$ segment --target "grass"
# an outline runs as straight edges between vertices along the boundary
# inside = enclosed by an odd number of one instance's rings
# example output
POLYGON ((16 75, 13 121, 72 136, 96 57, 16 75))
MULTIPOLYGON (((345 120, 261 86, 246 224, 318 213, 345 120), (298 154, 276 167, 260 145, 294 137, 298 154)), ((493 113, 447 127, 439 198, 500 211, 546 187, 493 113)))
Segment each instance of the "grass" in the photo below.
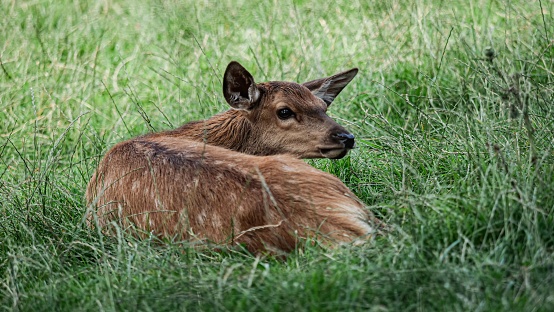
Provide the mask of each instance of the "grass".
POLYGON ((27 311, 54 310, 206 310, 419 311, 442 310, 477 311, 550 311, 554 310, 554 4, 549 1, 326 1, 291 0, 279 2, 231 1, 57 1, 2 1, 3 16, 0 20, 0 176, 0 305, 3 310, 27 311), (84 226, 84 189, 100 157, 116 142, 150 131, 166 129, 227 109, 221 94, 222 71, 230 60, 239 60, 259 81, 276 80, 306 81, 358 66, 362 71, 333 104, 330 114, 357 135, 359 148, 345 159, 308 161, 314 166, 339 176, 375 213, 390 225, 391 232, 368 246, 325 250, 313 247, 294 253, 285 261, 237 252, 220 253, 194 250, 180 244, 100 235, 84 226))

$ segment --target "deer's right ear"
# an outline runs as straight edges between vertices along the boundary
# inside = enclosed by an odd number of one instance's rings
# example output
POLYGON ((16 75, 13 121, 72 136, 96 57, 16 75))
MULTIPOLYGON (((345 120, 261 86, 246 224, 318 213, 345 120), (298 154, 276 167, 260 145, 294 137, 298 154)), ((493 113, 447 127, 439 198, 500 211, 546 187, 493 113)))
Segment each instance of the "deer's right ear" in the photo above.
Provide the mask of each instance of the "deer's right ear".
POLYGON ((224 96, 229 105, 237 109, 250 110, 256 105, 260 97, 260 91, 256 85, 252 76, 244 67, 237 62, 233 61, 227 66, 224 76, 223 83, 223 90, 224 96))

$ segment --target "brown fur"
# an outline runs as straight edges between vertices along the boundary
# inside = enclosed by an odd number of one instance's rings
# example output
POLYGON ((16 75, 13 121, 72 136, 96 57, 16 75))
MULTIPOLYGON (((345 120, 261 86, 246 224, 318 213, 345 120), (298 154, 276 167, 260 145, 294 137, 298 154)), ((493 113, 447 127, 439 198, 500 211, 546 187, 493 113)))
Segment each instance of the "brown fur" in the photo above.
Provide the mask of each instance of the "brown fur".
POLYGON ((318 170, 290 156, 251 156, 204 144, 175 138, 165 138, 156 141, 144 140, 133 140, 116 145, 105 157, 89 185, 87 200, 97 206, 98 225, 104 227, 113 221, 125 228, 132 226, 157 236, 189 240, 206 240, 220 244, 244 244, 250 251, 277 250, 288 252, 294 249, 298 238, 319 236, 322 240, 330 243, 349 242, 365 237, 373 232, 363 205, 349 189, 336 177, 318 170))
MULTIPOLYGON (((320 133, 331 124, 340 127, 324 114, 329 97, 318 88, 315 92, 297 84, 275 82, 257 85, 255 91, 250 87, 240 91, 256 99, 256 91, 263 99, 263 105, 272 109, 243 109, 248 103, 235 103, 245 100, 231 94, 227 102, 241 107, 199 122, 187 124, 176 130, 139 137, 116 145, 106 154, 89 183, 86 194, 87 202, 97 210, 88 217, 89 225, 98 225, 108 234, 112 222, 126 229, 133 229, 140 235, 153 235, 176 239, 208 241, 220 244, 242 244, 251 252, 270 251, 292 251, 300 238, 315 237, 328 245, 368 238, 374 231, 370 224, 370 216, 356 196, 336 177, 313 168, 295 157, 321 157, 324 153, 314 145, 323 139, 310 140, 311 133, 320 133), (288 108, 297 112, 293 120, 285 119, 289 126, 273 121, 275 112, 285 102, 288 108), (293 155, 267 156, 255 156, 247 154, 264 155, 281 153, 293 155), (322 100, 311 98, 318 92, 322 100)), ((327 153, 337 157, 349 149, 343 143, 339 153, 327 153)))

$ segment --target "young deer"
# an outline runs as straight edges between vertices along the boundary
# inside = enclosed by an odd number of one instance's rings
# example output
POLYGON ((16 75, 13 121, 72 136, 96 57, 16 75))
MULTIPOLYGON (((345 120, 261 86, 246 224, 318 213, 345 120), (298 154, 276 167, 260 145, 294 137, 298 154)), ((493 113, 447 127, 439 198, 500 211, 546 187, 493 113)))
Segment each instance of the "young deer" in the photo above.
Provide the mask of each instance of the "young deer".
POLYGON ((354 137, 325 114, 329 104, 356 74, 356 69, 300 85, 289 82, 271 82, 255 84, 251 75, 238 63, 232 61, 227 68, 223 81, 224 96, 233 109, 204 121, 192 122, 174 130, 142 136, 115 145, 101 161, 87 188, 87 202, 96 208, 96 214, 88 216, 89 224, 107 228, 112 222, 126 229, 134 229, 138 235, 155 235, 161 237, 214 242, 218 244, 241 244, 251 251, 289 252, 295 248, 299 238, 313 237, 328 245, 365 239, 375 231, 370 224, 373 220, 357 197, 336 177, 313 168, 297 158, 342 158, 354 145, 354 137))

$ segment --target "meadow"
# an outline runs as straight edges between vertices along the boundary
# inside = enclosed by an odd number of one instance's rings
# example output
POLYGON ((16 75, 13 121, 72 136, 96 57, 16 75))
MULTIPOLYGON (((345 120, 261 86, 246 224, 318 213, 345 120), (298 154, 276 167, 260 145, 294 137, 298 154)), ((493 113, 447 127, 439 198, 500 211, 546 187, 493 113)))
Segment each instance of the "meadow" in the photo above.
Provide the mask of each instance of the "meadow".
POLYGON ((554 311, 554 1, 437 0, 235 1, 118 0, 88 1, 49 0, 19 1, 0 0, 0 291, 0 306, 3 311, 181 311, 193 310, 274 311, 554 311), (357 136, 357 148, 342 160, 308 160, 309 164, 337 176, 366 203, 367 208, 387 224, 388 233, 361 247, 346 246, 331 250, 311 245, 294 252, 285 260, 233 250, 222 252, 195 249, 182 242, 161 242, 155 238, 139 240, 124 234, 108 237, 86 227, 84 190, 100 158, 115 143, 144 133, 172 128, 193 120, 205 118, 227 109, 221 90, 222 73, 232 59, 241 62, 259 82, 271 80, 308 81, 358 66, 360 73, 330 106, 330 115, 357 136))

